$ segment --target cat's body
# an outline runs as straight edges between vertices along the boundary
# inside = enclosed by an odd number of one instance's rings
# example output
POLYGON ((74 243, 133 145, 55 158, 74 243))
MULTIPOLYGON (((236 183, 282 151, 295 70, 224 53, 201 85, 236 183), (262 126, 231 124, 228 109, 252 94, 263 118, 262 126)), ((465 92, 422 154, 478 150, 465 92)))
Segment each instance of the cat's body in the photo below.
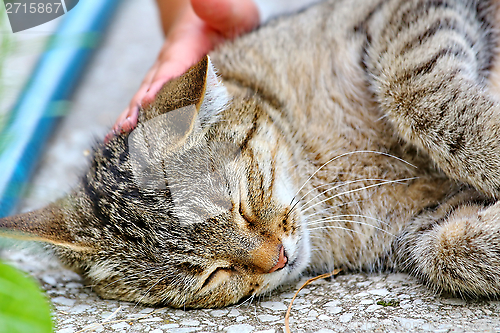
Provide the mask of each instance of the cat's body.
POLYGON ((488 1, 331 0, 291 17, 284 18, 220 48, 210 56, 224 86, 219 85, 207 58, 178 80, 166 84, 157 100, 141 112, 139 128, 96 148, 91 168, 79 187, 70 196, 40 212, 2 220, 0 226, 33 233, 53 243, 62 261, 85 275, 103 297, 182 307, 223 306, 271 289, 307 270, 318 273, 338 268, 359 270, 393 269, 410 271, 434 288, 474 296, 500 294, 500 206, 494 198, 500 197, 500 106, 490 88, 489 77, 495 61, 496 33, 492 26, 497 9, 488 1))

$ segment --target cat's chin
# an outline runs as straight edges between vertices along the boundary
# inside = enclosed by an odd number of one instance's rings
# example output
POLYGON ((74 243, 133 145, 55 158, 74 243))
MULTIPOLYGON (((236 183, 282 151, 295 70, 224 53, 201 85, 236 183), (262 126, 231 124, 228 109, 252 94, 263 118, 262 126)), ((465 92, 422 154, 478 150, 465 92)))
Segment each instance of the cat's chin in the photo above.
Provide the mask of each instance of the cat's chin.
POLYGON ((303 232, 302 236, 292 248, 287 248, 286 240, 284 243, 286 252, 290 253, 288 265, 286 267, 286 281, 293 280, 297 278, 305 271, 309 264, 310 260, 311 251, 308 236, 307 229, 301 229, 303 230, 307 230, 303 232))

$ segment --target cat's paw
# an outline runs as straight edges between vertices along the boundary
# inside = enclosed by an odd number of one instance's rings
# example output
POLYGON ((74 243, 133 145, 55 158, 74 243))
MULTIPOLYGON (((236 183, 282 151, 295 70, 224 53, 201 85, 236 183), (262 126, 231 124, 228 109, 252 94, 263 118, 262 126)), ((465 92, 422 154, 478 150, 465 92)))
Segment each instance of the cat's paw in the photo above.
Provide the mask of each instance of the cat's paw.
POLYGON ((496 295, 500 294, 500 203, 485 208, 481 206, 468 204, 457 208, 423 229, 409 236, 406 249, 409 253, 406 263, 410 264, 412 273, 421 278, 433 289, 447 291, 457 295, 475 297, 496 295))

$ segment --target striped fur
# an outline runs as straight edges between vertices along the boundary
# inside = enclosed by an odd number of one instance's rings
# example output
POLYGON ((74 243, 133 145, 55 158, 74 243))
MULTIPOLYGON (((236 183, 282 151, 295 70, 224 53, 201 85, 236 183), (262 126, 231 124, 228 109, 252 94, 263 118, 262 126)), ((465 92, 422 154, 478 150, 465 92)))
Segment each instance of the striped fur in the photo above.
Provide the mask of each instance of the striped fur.
POLYGON ((279 19, 248 35, 222 46, 181 78, 166 84, 156 101, 142 111, 137 131, 96 146, 91 167, 74 192, 42 211, 0 220, 0 227, 28 232, 53 244, 62 261, 88 278, 102 297, 152 304, 178 307, 219 307, 265 292, 306 272, 321 273, 335 268, 370 271, 384 269, 409 271, 435 290, 444 290, 466 296, 497 296, 500 292, 500 145, 500 112, 495 81, 497 34, 494 24, 497 11, 494 2, 479 0, 329 0, 296 15, 279 19), (182 118, 178 128, 170 127, 178 111, 182 118), (218 83, 212 63, 220 74, 218 83), (288 260, 283 263, 282 248, 288 260))

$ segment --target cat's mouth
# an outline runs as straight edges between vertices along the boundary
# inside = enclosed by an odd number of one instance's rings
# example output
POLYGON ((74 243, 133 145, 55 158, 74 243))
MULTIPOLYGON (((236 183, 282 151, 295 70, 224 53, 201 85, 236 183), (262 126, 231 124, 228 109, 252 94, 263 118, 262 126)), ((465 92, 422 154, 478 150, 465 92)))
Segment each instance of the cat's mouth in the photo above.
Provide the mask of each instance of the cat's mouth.
POLYGON ((302 248, 302 244, 299 244, 299 248, 297 249, 297 253, 293 260, 289 261, 288 266, 288 267, 290 271, 294 271, 300 264, 302 260, 300 253, 300 252, 302 248))
MULTIPOLYGON (((301 272, 305 270, 306 267, 309 260, 310 252, 308 247, 308 243, 303 239, 299 239, 295 246, 295 250, 291 252, 291 248, 287 253, 291 254, 288 258, 287 267, 290 278, 294 278, 298 276, 301 272)), ((285 245, 285 251, 287 250, 285 245)))
POLYGON ((310 254, 309 231, 304 224, 302 220, 299 223, 301 232, 296 236, 295 241, 293 238, 285 239, 283 241, 285 251, 288 255, 288 261, 287 266, 288 270, 288 274, 291 279, 298 277, 307 267, 310 260, 310 254))

